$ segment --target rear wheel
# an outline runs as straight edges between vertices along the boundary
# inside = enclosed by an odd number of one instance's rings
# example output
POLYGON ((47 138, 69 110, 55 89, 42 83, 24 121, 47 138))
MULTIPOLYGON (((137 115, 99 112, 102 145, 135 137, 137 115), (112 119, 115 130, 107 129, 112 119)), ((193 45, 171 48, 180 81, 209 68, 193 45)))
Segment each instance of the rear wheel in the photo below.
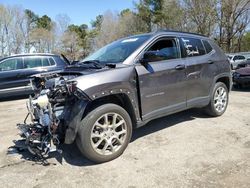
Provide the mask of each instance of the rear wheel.
POLYGON ((77 145, 82 154, 90 160, 98 163, 105 162, 112 160, 120 156, 126 148, 131 138, 132 130, 132 125, 130 117, 126 111, 121 107, 117 105, 113 104, 106 104, 96 108, 92 111, 82 120, 81 125, 79 129, 77 140, 77 145))
POLYGON ((207 114, 215 117, 217 116, 221 116, 226 110, 228 103, 228 90, 225 84, 221 82, 217 82, 214 87, 213 91, 209 105, 205 108, 205 110, 207 114))

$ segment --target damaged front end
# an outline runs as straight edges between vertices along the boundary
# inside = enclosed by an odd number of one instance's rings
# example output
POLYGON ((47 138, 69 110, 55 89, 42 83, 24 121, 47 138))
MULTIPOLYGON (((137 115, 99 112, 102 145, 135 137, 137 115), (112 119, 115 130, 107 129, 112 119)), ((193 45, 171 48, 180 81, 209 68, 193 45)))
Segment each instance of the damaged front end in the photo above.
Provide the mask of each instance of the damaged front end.
POLYGON ((27 105, 28 113, 23 123, 17 125, 21 132, 20 135, 25 138, 25 143, 30 153, 39 157, 47 157, 50 152, 59 151, 58 146, 63 143, 71 144, 75 139, 79 124, 83 116, 84 111, 89 100, 87 96, 76 87, 77 83, 74 79, 78 75, 61 75, 57 73, 52 74, 42 75, 35 76, 32 80, 32 85, 35 92, 34 96, 29 98, 27 105), (30 123, 26 123, 29 116, 31 120, 30 123))

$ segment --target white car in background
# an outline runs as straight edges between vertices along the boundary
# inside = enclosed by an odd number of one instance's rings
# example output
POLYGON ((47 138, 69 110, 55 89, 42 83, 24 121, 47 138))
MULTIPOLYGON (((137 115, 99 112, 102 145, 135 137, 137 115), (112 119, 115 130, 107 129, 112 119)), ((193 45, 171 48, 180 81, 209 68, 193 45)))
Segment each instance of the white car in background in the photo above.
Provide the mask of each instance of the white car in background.
POLYGON ((228 57, 231 65, 231 69, 236 69, 238 65, 239 64, 245 61, 246 61, 246 57, 242 55, 238 54, 229 54, 228 57))

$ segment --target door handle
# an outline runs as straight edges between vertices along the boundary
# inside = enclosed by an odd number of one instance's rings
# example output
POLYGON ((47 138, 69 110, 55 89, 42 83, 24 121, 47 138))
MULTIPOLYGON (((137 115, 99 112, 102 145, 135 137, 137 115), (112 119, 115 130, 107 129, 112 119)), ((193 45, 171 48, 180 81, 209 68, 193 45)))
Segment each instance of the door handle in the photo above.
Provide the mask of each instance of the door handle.
POLYGON ((207 62, 210 64, 214 64, 214 61, 210 60, 207 62))
POLYGON ((177 70, 182 70, 186 68, 186 66, 184 65, 178 65, 174 68, 177 70))

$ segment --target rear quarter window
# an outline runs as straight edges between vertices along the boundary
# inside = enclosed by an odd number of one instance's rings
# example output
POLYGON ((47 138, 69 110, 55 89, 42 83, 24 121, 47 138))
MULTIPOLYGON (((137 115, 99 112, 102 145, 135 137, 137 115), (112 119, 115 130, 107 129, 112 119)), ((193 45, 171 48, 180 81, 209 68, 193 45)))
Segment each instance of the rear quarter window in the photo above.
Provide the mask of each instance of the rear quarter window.
POLYGON ((190 38, 183 37, 182 36, 181 41, 183 45, 182 45, 184 49, 183 52, 185 53, 184 55, 188 57, 198 56, 205 55, 206 53, 205 49, 200 39, 190 38))
POLYGON ((51 66, 55 65, 55 62, 53 58, 51 57, 50 56, 49 61, 51 66))
MULTIPOLYGON (((63 66, 68 64, 61 58, 57 56, 56 56, 52 58, 53 60, 56 61, 57 66, 63 66)), ((55 63, 54 61, 54 65, 55 65, 55 63)))
MULTIPOLYGON (((206 53, 210 53, 213 49, 209 42, 205 40, 203 40, 204 48, 205 46, 206 53)), ((229 57, 230 59, 230 56, 229 57)), ((232 57, 231 56, 231 58, 232 58, 232 57)))

